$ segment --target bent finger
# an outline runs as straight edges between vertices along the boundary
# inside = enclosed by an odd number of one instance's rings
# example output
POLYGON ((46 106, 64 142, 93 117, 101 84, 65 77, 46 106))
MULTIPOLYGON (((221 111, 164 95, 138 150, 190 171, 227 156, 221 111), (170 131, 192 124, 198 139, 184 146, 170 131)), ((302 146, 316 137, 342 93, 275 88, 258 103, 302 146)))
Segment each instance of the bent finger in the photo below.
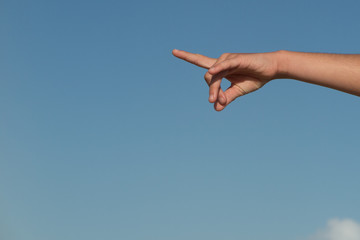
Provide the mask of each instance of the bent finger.
MULTIPOLYGON (((226 104, 227 100, 226 101, 226 97, 223 90, 222 90, 220 86, 218 93, 218 99, 221 104, 226 104)), ((205 80, 209 87, 213 76, 207 72, 204 76, 204 78, 205 80)))
POLYGON ((214 109, 217 111, 221 111, 226 107, 226 103, 224 104, 222 104, 218 101, 217 100, 214 104, 214 109))
POLYGON ((225 91, 224 92, 225 96, 226 94, 226 103, 224 104, 219 103, 221 102, 216 101, 214 104, 214 109, 217 111, 222 111, 226 107, 233 101, 240 96, 238 91, 237 90, 230 87, 225 91))
POLYGON ((210 74, 214 75, 218 74, 223 71, 228 71, 233 70, 239 67, 239 60, 237 59, 228 59, 214 64, 208 71, 210 74))
MULTIPOLYGON (((221 88, 221 84, 222 78, 226 76, 227 75, 227 71, 226 71, 219 74, 213 75, 211 81, 209 85, 209 102, 213 103, 217 100, 218 100, 222 103, 224 103, 226 102, 222 99, 218 99, 219 97, 219 92, 221 88)), ((224 96, 220 97, 223 98, 223 97, 224 96)), ((226 96, 225 97, 226 99, 226 96)))
MULTIPOLYGON (((221 84, 222 78, 226 76, 227 72, 228 71, 220 72, 217 74, 211 74, 208 70, 208 74, 209 74, 212 76, 209 85, 209 101, 210 103, 214 103, 217 101, 218 101, 223 104, 226 104, 226 98, 225 94, 223 95, 219 98, 219 93, 221 88, 221 84)), ((228 58, 229 54, 225 53, 226 54, 223 54, 217 59, 215 63, 211 68, 216 65, 224 61, 228 58)))

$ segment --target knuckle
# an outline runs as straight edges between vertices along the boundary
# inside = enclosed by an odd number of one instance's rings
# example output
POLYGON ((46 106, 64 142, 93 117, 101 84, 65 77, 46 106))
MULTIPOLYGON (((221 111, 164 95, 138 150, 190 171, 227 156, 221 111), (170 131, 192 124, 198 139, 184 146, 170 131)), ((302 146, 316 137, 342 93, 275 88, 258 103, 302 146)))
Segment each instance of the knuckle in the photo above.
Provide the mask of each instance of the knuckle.
POLYGON ((231 53, 224 53, 223 52, 222 57, 226 57, 225 58, 231 55, 231 53))
POLYGON ((207 74, 204 75, 204 80, 207 80, 207 74))
POLYGON ((211 80, 211 75, 208 73, 207 72, 204 76, 204 80, 207 82, 210 82, 211 80))

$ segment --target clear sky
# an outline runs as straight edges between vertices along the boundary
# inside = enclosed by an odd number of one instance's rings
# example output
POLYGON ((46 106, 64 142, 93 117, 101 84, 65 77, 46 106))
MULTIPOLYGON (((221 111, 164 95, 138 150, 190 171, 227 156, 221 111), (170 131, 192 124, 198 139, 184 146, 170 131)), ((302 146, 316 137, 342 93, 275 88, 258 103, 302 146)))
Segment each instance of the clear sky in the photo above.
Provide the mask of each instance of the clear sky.
POLYGON ((174 58, 170 50, 177 48, 216 57, 225 52, 264 52, 280 50, 350 53, 360 53, 360 1, 288 1, 251 0, 233 1, 183 1, 47 0, 0 0, 0 240, 77 240, 81 239, 132 240, 237 240, 241 239, 272 240, 306 239, 333 219, 349 219, 360 222, 360 173, 359 144, 360 98, 321 87, 286 79, 273 81, 257 92, 239 99, 222 112, 216 112, 208 102, 208 88, 203 79, 204 70, 174 58))

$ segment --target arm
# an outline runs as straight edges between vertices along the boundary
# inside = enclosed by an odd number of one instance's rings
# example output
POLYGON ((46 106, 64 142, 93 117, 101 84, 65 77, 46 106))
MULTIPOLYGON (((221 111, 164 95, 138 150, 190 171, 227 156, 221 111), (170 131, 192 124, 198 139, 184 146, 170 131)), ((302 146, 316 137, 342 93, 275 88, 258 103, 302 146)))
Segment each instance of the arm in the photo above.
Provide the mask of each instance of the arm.
POLYGON ((360 55, 309 53, 281 51, 266 53, 243 54, 237 53, 227 53, 222 55, 217 59, 208 57, 198 54, 189 53, 184 51, 174 50, 173 54, 179 58, 201 67, 208 69, 205 75, 205 79, 209 85, 209 101, 214 104, 215 109, 219 111, 223 110, 226 106, 238 97, 253 92, 272 80, 280 78, 290 78, 335 89, 360 96, 360 55), (225 91, 222 90, 220 85, 223 77, 231 82, 231 86, 225 91))
POLYGON ((360 55, 354 54, 336 54, 314 53, 293 52, 287 51, 280 51, 279 66, 279 76, 282 78, 289 78, 299 80, 305 82, 323 86, 360 96, 360 55))

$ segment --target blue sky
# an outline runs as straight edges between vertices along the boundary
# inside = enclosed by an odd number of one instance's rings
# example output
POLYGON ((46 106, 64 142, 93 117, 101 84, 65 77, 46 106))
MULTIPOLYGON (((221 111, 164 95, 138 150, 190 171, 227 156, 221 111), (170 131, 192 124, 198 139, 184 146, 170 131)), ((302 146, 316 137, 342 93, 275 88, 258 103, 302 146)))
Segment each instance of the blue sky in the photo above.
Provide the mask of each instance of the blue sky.
POLYGON ((133 240, 266 239, 306 239, 333 218, 360 220, 359 162, 359 98, 337 91, 286 79, 273 81, 257 92, 239 99, 220 114, 207 102, 208 89, 203 79, 204 70, 174 58, 170 50, 177 48, 216 57, 225 52, 264 52, 280 50, 344 53, 359 53, 360 1, 152 1, 43 1, 2 0, 0 4, 0 211, 0 237, 8 240, 119 239, 133 240))

